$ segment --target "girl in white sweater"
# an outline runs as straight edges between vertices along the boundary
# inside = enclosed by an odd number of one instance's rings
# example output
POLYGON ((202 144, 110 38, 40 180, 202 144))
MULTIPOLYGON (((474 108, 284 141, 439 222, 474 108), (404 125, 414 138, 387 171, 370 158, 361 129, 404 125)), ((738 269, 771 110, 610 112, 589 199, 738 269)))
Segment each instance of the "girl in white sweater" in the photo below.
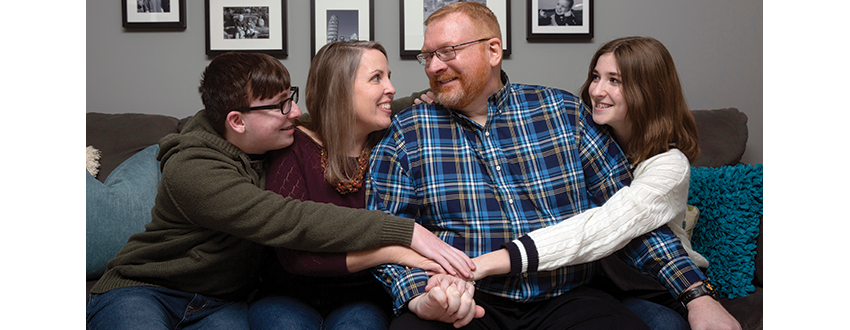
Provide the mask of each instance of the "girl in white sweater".
MULTIPOLYGON (((587 79, 581 89, 582 100, 592 106, 594 123, 608 127, 632 165, 636 167, 632 184, 621 189, 602 206, 588 210, 556 225, 536 230, 508 244, 505 248, 473 258, 476 264, 475 279, 482 278, 490 275, 527 272, 529 263, 537 263, 537 271, 551 270, 559 267, 598 260, 621 249, 633 239, 669 223, 674 231, 682 232, 681 224, 686 208, 689 185, 690 161, 699 155, 697 131, 693 117, 686 104, 672 58, 666 48, 658 40, 642 37, 627 37, 614 40, 602 46, 592 58, 587 79)), ((694 299, 686 305, 689 311, 688 320, 692 328, 741 328, 736 320, 716 301, 708 295, 694 299)), ((690 253, 690 244, 684 239, 683 244, 690 253)), ((695 287, 703 283, 699 281, 690 287, 695 287)))

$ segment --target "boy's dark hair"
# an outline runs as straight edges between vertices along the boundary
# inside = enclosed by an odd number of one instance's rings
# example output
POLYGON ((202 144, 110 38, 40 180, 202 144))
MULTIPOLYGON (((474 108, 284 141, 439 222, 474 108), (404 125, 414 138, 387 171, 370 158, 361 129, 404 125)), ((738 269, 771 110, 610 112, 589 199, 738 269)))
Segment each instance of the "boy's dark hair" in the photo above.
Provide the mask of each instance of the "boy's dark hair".
POLYGON ((281 62, 270 55, 258 53, 242 53, 230 52, 218 56, 211 61, 202 74, 200 84, 198 89, 207 114, 211 119, 217 132, 223 135, 227 113, 237 108, 248 107, 251 101, 269 99, 290 88, 291 84, 289 72, 281 62))

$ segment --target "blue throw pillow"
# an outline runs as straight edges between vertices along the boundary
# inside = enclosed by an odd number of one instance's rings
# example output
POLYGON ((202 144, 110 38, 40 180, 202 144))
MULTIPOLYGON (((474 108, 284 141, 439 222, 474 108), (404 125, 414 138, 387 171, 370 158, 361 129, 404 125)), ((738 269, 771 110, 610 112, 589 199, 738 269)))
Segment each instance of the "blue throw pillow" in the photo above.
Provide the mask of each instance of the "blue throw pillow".
POLYGON ((86 216, 87 220, 86 235, 86 262, 87 280, 97 279, 105 270, 107 262, 112 259, 125 244, 132 234, 143 231, 145 224, 151 221, 151 212, 161 175, 156 155, 160 151, 157 144, 146 148, 129 158, 112 171, 103 184, 86 171, 86 216))
POLYGON ((692 167, 688 204, 698 207, 700 211, 700 219, 695 226, 692 241, 693 249, 707 258, 710 264, 706 275, 717 285, 720 295, 728 298, 743 297, 754 291, 753 279, 755 267, 755 259, 760 220, 763 214, 763 164, 752 165, 740 164, 733 166, 726 166, 718 168, 700 167, 692 167))

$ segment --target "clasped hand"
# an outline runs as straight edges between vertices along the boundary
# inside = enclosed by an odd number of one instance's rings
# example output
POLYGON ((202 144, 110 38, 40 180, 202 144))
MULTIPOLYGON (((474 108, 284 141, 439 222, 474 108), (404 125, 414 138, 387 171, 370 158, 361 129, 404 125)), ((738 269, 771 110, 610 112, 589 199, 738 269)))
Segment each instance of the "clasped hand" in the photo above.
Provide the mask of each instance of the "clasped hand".
POLYGON ((456 329, 465 326, 474 318, 480 318, 484 316, 484 309, 476 304, 473 298, 475 289, 473 282, 454 276, 443 274, 437 274, 430 277, 425 289, 426 293, 411 299, 408 305, 408 309, 422 319, 427 320, 434 320, 452 324, 456 329))

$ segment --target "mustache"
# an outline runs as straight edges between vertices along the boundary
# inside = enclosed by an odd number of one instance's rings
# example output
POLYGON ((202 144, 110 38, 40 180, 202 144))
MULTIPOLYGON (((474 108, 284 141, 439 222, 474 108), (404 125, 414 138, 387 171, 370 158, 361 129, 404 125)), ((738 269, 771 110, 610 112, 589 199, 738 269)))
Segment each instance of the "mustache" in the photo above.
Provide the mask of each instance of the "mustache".
POLYGON ((454 73, 444 73, 437 76, 431 77, 429 84, 433 93, 438 94, 444 89, 439 82, 448 80, 455 79, 461 80, 462 78, 460 74, 454 73))

